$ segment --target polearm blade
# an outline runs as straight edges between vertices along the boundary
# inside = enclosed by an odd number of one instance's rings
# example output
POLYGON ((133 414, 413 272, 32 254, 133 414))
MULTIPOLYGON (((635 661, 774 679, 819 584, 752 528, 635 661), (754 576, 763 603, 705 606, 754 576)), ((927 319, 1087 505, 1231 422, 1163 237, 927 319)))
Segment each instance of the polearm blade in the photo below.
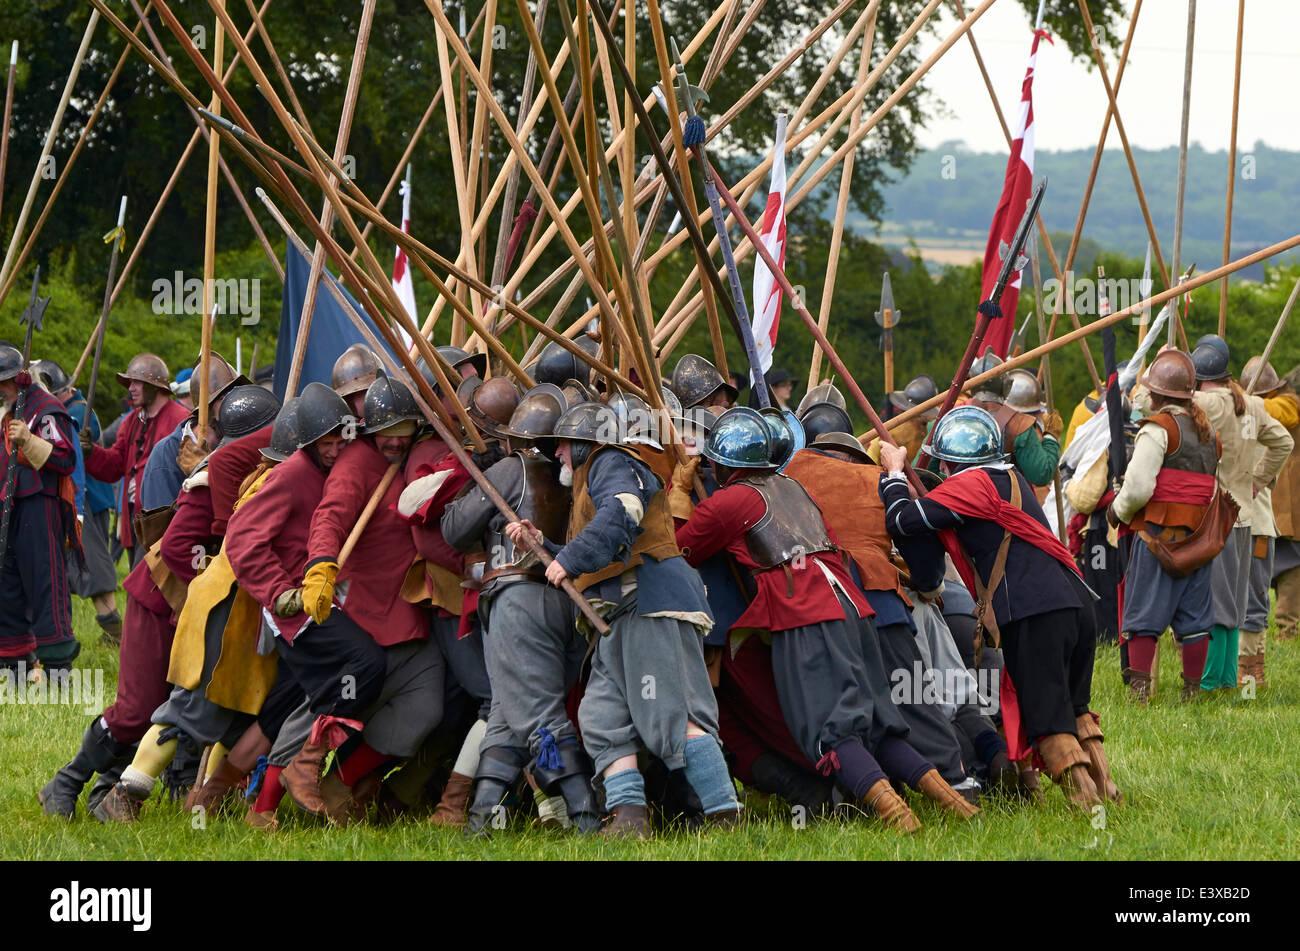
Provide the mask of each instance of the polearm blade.
MULTIPOLYGON (((1048 180, 1045 176, 1039 183, 1032 194, 1012 241, 1003 257, 999 273, 989 298, 979 305, 976 326, 941 408, 938 419, 951 410, 967 379, 974 357, 982 343, 992 318, 1001 316, 1000 299, 1013 274, 1029 262, 1022 254, 1031 228, 1045 192, 1048 180)), ((927 466, 931 458, 923 452, 917 460, 922 467, 927 466)))
POLYGON ((123 195, 120 203, 119 214, 116 227, 105 236, 105 240, 112 244, 105 291, 100 318, 95 331, 95 346, 91 374, 86 393, 86 402, 89 412, 93 411, 94 399, 99 371, 104 337, 112 300, 112 289, 114 285, 118 255, 125 241, 124 219, 127 196, 123 195))
MULTIPOLYGON (((50 302, 50 298, 38 298, 40 271, 39 265, 35 270, 29 303, 20 316, 20 320, 26 327, 22 356, 23 372, 27 372, 30 365, 31 346, 34 332, 42 327, 44 313, 50 302)), ((4 561, 8 546, 17 475, 17 450, 15 446, 8 455, 4 477, 4 493, 3 508, 0 512, 0 581, 4 573, 4 561)), ((23 420, 29 384, 20 388, 12 410, 11 419, 23 420)))
POLYGON ((876 323, 882 327, 880 343, 884 356, 884 389, 886 400, 894 388, 894 370, 893 329, 898 323, 899 313, 895 307, 889 273, 887 271, 883 273, 880 308, 875 315, 876 323))
MULTIPOLYGON (((761 367, 761 363, 737 266, 719 195, 706 156, 704 144, 700 142, 690 147, 703 166, 703 182, 732 294, 741 340, 749 364, 752 389, 761 408, 769 408, 771 402, 761 367)), ((690 87, 675 39, 669 38, 684 96, 688 117, 696 117, 696 87, 690 87)), ((667 104, 661 93, 658 98, 666 109, 667 104)))

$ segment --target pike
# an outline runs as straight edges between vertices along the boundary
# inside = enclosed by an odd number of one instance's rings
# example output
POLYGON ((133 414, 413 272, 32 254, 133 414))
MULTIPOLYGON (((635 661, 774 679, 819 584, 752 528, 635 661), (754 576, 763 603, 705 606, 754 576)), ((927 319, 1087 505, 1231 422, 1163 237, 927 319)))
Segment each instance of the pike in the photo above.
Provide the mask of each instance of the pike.
POLYGON ((122 195, 117 226, 104 237, 112 245, 105 292, 100 318, 93 335, 94 353, 91 374, 86 393, 86 406, 92 408, 98 379, 103 342, 108 317, 112 304, 112 295, 118 255, 125 242, 124 219, 127 196, 122 195))
MULTIPOLYGON (((1022 252, 1045 192, 1047 181, 1045 176, 1035 188, 1009 247, 1003 244, 1002 265, 995 284, 988 299, 979 305, 976 326, 940 410, 938 419, 951 410, 967 379, 972 362, 982 343, 991 320, 1003 316, 999 305, 1000 299, 1013 274, 1021 271, 1028 262, 1028 258, 1022 252)), ((922 467, 927 466, 931 458, 923 452, 918 460, 922 467)))
POLYGON ((883 276, 880 304, 880 309, 874 314, 876 323, 883 328, 880 340, 880 347, 884 354, 884 389, 886 397, 894 390, 894 366, 893 329, 899 321, 901 314, 895 307, 889 273, 885 272, 883 276))
MULTIPOLYGON (((683 140, 703 167, 703 181, 722 255, 727 272, 736 314, 738 329, 750 368, 752 391, 757 397, 761 409, 771 406, 768 389, 764 382, 761 365, 744 294, 716 183, 711 172, 704 143, 703 124, 696 107, 696 95, 707 101, 707 93, 689 83, 675 37, 670 41, 688 117, 683 140)), ((656 85, 655 90, 657 99, 667 112, 669 106, 665 94, 656 85)))
MULTIPOLYGON (((5 557, 8 547, 17 475, 17 448, 8 455, 4 479, 4 495, 3 510, 0 514, 0 578, 3 578, 5 557)), ((29 370, 31 346, 34 331, 41 329, 43 316, 51 298, 38 298, 40 271, 39 265, 34 273, 29 305, 20 316, 20 322, 26 325, 25 339, 22 354, 23 374, 29 370)), ((17 420, 23 420, 29 384, 20 388, 10 418, 17 420)))
POLYGON ((1292 309, 1300 292, 1300 279, 1298 279, 1287 301, 1262 355, 1259 368, 1254 374, 1246 391, 1248 395, 1253 395, 1262 372, 1263 366, 1267 364, 1274 348, 1286 324, 1292 309))
POLYGON ((1023 351, 1026 337, 1029 325, 1035 316, 1034 312, 1030 312, 1026 317, 1021 326, 1014 332, 1009 341, 1008 348, 1008 357, 1017 356, 1023 351))
POLYGON ((3 188, 8 152, 8 144, 11 122, 18 49, 18 40, 12 42, 10 65, 8 70, 3 117, 3 123, 0 127, 0 200, 3 196, 3 188))

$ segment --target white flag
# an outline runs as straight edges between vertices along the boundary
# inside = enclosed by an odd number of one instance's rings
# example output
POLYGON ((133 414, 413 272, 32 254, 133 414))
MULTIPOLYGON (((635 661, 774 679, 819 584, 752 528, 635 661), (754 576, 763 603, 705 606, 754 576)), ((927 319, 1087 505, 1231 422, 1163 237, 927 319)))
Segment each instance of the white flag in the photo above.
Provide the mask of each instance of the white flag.
MULTIPOLYGON (((778 265, 784 270, 786 243, 786 214, 785 203, 786 181, 785 155, 786 147, 786 115, 779 114, 777 121, 770 189, 760 229, 761 241, 778 265)), ((761 372, 766 373, 772 365, 774 348, 778 334, 782 297, 782 292, 762 258, 756 256, 753 286, 753 305, 754 311, 753 330, 761 372)))

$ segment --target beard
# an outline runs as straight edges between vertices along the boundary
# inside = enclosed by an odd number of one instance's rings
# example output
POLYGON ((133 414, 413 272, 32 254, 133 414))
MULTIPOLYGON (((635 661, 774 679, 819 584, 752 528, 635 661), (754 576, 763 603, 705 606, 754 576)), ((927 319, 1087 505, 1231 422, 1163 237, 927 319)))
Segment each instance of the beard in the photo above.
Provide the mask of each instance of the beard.
POLYGON ((561 485, 565 487, 572 487, 573 483, 573 470, 568 464, 564 464, 561 468, 558 478, 561 485))

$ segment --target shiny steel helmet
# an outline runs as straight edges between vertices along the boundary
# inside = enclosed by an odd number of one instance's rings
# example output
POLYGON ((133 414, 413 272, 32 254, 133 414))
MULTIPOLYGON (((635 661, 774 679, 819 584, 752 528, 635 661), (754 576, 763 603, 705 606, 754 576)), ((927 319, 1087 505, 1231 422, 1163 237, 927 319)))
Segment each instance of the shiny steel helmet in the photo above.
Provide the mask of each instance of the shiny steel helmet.
POLYGON ((852 433, 852 421, 845 409, 830 402, 814 403, 797 416, 809 441, 814 440, 823 433, 832 432, 852 433))
MULTIPOLYGON (((904 411, 927 401, 938 395, 937 385, 934 379, 926 373, 913 378, 901 391, 894 391, 889 394, 889 401, 896 410, 904 411)), ((937 407, 926 411, 922 414, 922 418, 934 418, 938 412, 937 407)))
POLYGON ((285 461, 298 448, 297 425, 297 409, 302 397, 295 396, 287 400, 281 408, 274 422, 269 446, 260 450, 263 457, 270 462, 277 463, 285 461))
POLYGON ((689 353, 682 356, 672 374, 671 387, 678 397, 683 407, 688 409, 700 403, 721 387, 727 391, 729 402, 734 402, 738 393, 736 387, 726 380, 712 363, 697 354, 689 353))
POLYGON ((937 459, 960 464, 979 464, 999 461, 1004 458, 1001 428, 988 412, 973 406, 962 406, 952 410, 937 422, 931 434, 930 441, 922 450, 937 459))
POLYGON ((235 387, 227 392, 217 416, 217 420, 221 435, 220 445, 227 444, 272 424, 281 409, 281 403, 274 394, 260 386, 249 384, 235 387))
MULTIPOLYGON (((566 380, 577 380, 585 386, 590 386, 590 368, 588 364, 563 347, 553 339, 541 351, 534 369, 530 374, 537 383, 551 383, 562 386, 566 380)), ((599 344, 587 334, 581 334, 572 341, 582 350, 593 356, 599 354, 599 344)))
POLYGON ((1046 410, 1045 393, 1036 374, 1023 368, 1017 368, 1006 373, 1007 381, 1005 388, 1005 405, 1023 413, 1036 413, 1046 410))
POLYGON ((815 386, 809 389, 798 405, 795 415, 802 417, 806 410, 818 403, 830 403, 842 409, 847 411, 847 403, 841 391, 832 384, 826 383, 815 386))
POLYGON ((0 344, 0 381, 12 379, 23 371, 23 358, 21 352, 12 346, 0 344))
MULTIPOLYGON (((981 401, 1002 403, 1005 399, 1008 380, 1005 373, 977 385, 973 390, 972 394, 973 398, 981 401)), ((968 377, 975 377, 996 368, 1005 361, 996 354, 992 347, 988 347, 980 358, 972 363, 968 377)))
POLYGON ((56 394, 70 385, 71 381, 58 363, 52 360, 45 359, 31 360, 30 373, 52 394, 56 394))
POLYGON ((1253 381, 1257 373, 1260 377, 1258 382, 1255 386, 1254 393, 1262 396, 1273 392, 1283 386, 1283 382, 1278 376, 1271 364, 1264 363, 1262 371, 1260 367, 1262 360, 1262 356, 1254 356, 1248 360, 1243 370, 1240 381, 1243 387, 1248 388, 1253 381))
POLYGON ((648 404, 637 396, 616 391, 609 399, 606 404, 615 414, 619 422, 620 442, 627 445, 645 445, 656 450, 663 450, 659 437, 659 415, 650 409, 648 404))
POLYGON ((732 468, 757 469, 771 469, 776 465, 773 461, 771 430, 767 421, 758 411, 745 407, 734 407, 720 416, 706 439, 703 455, 715 463, 732 468))
POLYGON ((348 347, 337 359, 331 371, 331 388, 342 397, 367 390, 377 377, 383 365, 373 350, 363 344, 358 343, 348 347))
POLYGON ((1185 352, 1177 350, 1166 350, 1156 356, 1143 377, 1144 384, 1150 392, 1176 399, 1192 399, 1195 387, 1196 373, 1192 360, 1185 352))
POLYGON ((1196 347, 1192 354, 1191 358, 1195 371, 1196 381, 1215 381, 1229 377, 1229 354, 1226 346, 1221 348, 1212 343, 1205 343, 1196 347))
POLYGON ((120 385, 129 386, 131 381, 138 381, 169 392, 171 379, 167 366, 161 358, 151 353, 142 353, 133 357, 124 371, 115 375, 120 385))
POLYGON ((436 347, 437 351, 460 376, 465 376, 464 366, 471 367, 475 375, 483 378, 486 374, 488 356, 483 352, 471 354, 462 348, 448 345, 436 347))
POLYGON ((297 437, 297 447, 302 448, 329 434, 355 419, 343 397, 322 383, 312 381, 303 390, 296 409, 297 437))
POLYGON ((792 412, 779 410, 776 406, 758 410, 768 426, 771 443, 771 462, 779 469, 783 468, 789 461, 793 454, 806 445, 806 437, 802 426, 792 412))
POLYGON ((571 407, 583 402, 599 402, 599 395, 593 388, 576 379, 569 378, 559 388, 565 397, 567 406, 571 407))
POLYGON ((403 382, 389 377, 385 371, 380 370, 376 378, 366 390, 363 412, 365 424, 361 432, 367 434, 375 434, 404 422, 411 421, 418 425, 424 418, 409 389, 403 382))
POLYGON ((567 408, 565 396, 560 388, 552 384, 538 384, 529 390, 519 402, 504 430, 505 435, 513 439, 535 439, 553 437, 555 424, 567 408))
POLYGON ((617 416, 613 410, 603 404, 595 402, 585 402, 570 408, 556 421, 553 434, 558 439, 596 444, 618 444, 619 425, 617 416))

